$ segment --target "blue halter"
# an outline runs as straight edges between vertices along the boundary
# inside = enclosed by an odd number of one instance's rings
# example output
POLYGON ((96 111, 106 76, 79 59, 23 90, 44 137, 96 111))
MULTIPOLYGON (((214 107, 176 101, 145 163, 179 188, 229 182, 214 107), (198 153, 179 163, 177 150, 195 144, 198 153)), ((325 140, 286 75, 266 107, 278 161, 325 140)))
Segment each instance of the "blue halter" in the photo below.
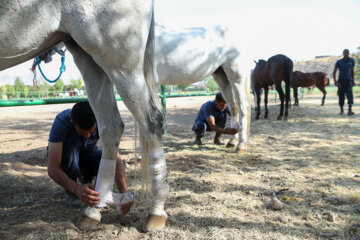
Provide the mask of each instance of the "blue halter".
POLYGON ((59 49, 54 48, 55 51, 62 56, 61 59, 61 63, 62 63, 60 68, 60 72, 57 78, 53 80, 48 79, 44 74, 40 66, 41 60, 37 56, 34 61, 34 62, 38 67, 40 71, 40 72, 44 79, 50 83, 53 83, 60 79, 60 78, 62 74, 65 70, 65 50, 64 52, 57 50, 59 49))

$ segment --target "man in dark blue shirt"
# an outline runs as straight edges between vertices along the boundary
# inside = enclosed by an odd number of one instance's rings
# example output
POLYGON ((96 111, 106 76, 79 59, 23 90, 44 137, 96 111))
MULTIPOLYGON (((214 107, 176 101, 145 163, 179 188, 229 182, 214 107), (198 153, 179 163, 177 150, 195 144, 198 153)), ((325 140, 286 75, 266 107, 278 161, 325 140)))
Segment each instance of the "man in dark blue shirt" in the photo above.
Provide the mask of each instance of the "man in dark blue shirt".
POLYGON ((345 98, 345 93, 347 98, 349 107, 348 110, 348 114, 349 116, 354 115, 354 112, 352 112, 353 98, 353 96, 352 87, 355 86, 354 75, 354 68, 355 64, 354 59, 350 58, 349 55, 349 51, 350 50, 347 49, 343 50, 343 58, 339 60, 337 60, 333 73, 334 82, 337 87, 338 85, 338 91, 340 110, 340 114, 343 114, 343 109, 345 98), (338 68, 339 70, 339 77, 337 82, 336 78, 336 73, 338 68))
MULTIPOLYGON (((63 111, 57 115, 54 121, 49 135, 48 156, 48 175, 58 184, 65 188, 66 192, 65 204, 72 208, 78 208, 82 206, 82 202, 88 206, 94 206, 99 203, 99 193, 95 191, 92 182, 93 177, 97 176, 98 169, 100 164, 102 151, 96 147, 99 136, 94 114, 88 102, 79 102, 74 105, 72 109, 68 109, 63 111)), ((120 193, 127 193, 126 176, 123 162, 118 153, 117 158, 115 180, 119 188, 120 193)), ((121 205, 121 211, 125 214, 129 211, 133 203, 133 201, 126 205, 121 205)))
MULTIPOLYGON (((225 100, 220 92, 216 95, 215 99, 207 102, 202 105, 195 120, 195 123, 192 129, 195 132, 196 136, 195 144, 202 145, 201 139, 206 131, 214 131, 216 132, 214 140, 214 144, 221 145, 222 143, 220 139, 221 134, 226 134, 235 135, 239 130, 234 128, 225 129, 227 114, 230 115, 230 111, 225 100)), ((231 147, 236 146, 230 140, 226 147, 231 147)))

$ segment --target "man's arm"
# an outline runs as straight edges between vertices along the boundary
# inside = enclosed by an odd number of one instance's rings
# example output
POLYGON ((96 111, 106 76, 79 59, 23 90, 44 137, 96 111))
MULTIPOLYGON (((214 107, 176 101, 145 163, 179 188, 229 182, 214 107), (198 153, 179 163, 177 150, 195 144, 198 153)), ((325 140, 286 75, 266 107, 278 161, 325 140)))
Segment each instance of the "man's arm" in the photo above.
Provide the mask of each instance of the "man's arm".
MULTIPOLYGON (((121 158, 119 153, 117 153, 116 172, 115 176, 116 182, 118 186, 120 193, 128 193, 128 190, 126 182, 126 176, 124 164, 122 159, 121 158)), ((128 213, 133 205, 134 203, 134 201, 130 201, 130 202, 121 205, 121 211, 124 215, 128 213)))
POLYGON ((357 85, 355 84, 354 71, 354 66, 352 66, 351 69, 352 83, 353 86, 357 85))
POLYGON ((215 118, 211 116, 211 117, 206 118, 206 120, 211 130, 216 132, 220 134, 226 134, 235 135, 238 131, 238 130, 234 128, 224 129, 223 129, 219 127, 215 124, 215 118))
POLYGON ((337 87, 338 85, 338 84, 336 80, 336 76, 337 68, 336 64, 333 71, 333 75, 334 83, 337 87))
POLYGON ((90 184, 86 184, 82 185, 74 181, 65 174, 65 173, 60 167, 61 160, 62 158, 63 142, 49 142, 48 159, 48 165, 47 165, 49 177, 61 186, 67 190, 73 193, 81 199, 85 204, 89 206, 93 206, 99 203, 100 198, 98 197, 99 193, 93 190, 93 186, 90 184))

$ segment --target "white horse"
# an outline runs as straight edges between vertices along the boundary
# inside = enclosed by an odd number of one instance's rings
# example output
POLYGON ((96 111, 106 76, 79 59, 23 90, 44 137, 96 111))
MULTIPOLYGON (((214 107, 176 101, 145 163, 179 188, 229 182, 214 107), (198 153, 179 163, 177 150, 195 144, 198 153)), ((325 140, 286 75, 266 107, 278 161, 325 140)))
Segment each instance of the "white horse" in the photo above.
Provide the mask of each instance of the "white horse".
MULTIPOLYGON (((120 140, 124 127, 123 122, 118 111, 113 89, 114 84, 125 103, 139 124, 140 130, 146 141, 143 145, 143 157, 149 156, 151 165, 153 202, 146 226, 146 230, 154 230, 164 227, 167 215, 164 210, 164 204, 168 194, 168 186, 166 182, 166 165, 162 142, 162 130, 163 118, 156 93, 153 89, 154 69, 153 65, 154 31, 153 0, 49 0, 45 1, 31 0, 0 0, 0 71, 33 58, 53 47, 60 42, 65 42, 67 48, 72 54, 85 82, 88 97, 95 114, 99 130, 103 153, 97 178, 96 189, 100 194, 99 209, 109 204, 116 204, 112 193, 115 171, 116 157, 120 140)), ((101 215, 97 208, 87 208, 82 223, 91 223, 100 221, 101 215)))
POLYGON ((228 29, 222 26, 215 26, 211 28, 201 28, 169 29, 156 24, 156 35, 155 60, 158 85, 180 85, 189 84, 200 81, 212 74, 219 87, 224 97, 230 106, 232 118, 231 127, 239 128, 240 138, 236 150, 239 153, 244 153, 246 148, 245 144, 248 137, 250 110, 248 102, 250 91, 246 82, 240 75, 239 62, 240 53, 238 48, 229 35, 228 29))

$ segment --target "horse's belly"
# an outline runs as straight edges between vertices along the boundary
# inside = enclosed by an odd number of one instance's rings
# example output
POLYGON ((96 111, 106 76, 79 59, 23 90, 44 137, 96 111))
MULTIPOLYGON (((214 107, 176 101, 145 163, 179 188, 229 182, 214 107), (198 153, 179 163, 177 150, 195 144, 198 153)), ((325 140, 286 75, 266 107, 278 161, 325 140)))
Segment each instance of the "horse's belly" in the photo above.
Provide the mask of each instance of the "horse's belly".
POLYGON ((56 0, 41 2, 25 0, 19 1, 12 1, 0 0, 0 70, 25 61, 33 57, 50 48, 60 41, 59 36, 65 36, 65 34, 58 34, 55 41, 51 39, 56 35, 55 32, 60 23, 60 11, 58 11, 54 2, 56 0))

